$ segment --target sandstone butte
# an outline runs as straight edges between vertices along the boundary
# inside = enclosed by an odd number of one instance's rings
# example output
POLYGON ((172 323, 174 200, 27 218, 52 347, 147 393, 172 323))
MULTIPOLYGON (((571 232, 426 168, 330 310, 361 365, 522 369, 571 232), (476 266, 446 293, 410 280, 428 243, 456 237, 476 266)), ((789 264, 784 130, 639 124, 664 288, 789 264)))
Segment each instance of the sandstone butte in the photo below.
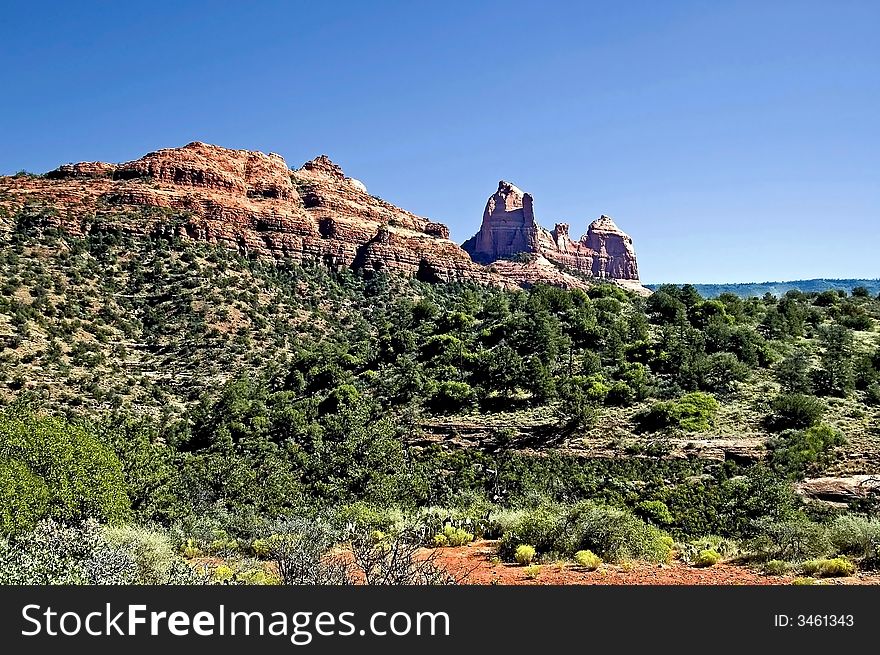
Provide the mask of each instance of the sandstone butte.
POLYGON ((181 148, 162 149, 125 164, 86 162, 64 165, 42 176, 0 176, 0 229, 12 230, 11 219, 29 202, 57 210, 43 213, 45 225, 77 236, 106 230, 129 234, 177 236, 233 248, 245 255, 272 257, 298 263, 318 262, 337 270, 344 268, 402 273, 430 282, 470 282, 504 288, 517 288, 541 282, 572 288, 587 288, 596 278, 611 281, 641 293, 648 293, 640 284, 632 240, 604 216, 593 222, 579 242, 568 238, 568 225, 558 224, 552 233, 536 225, 530 195, 503 181, 487 205, 480 232, 461 247, 450 239, 447 227, 399 208, 368 193, 365 186, 323 155, 291 171, 279 154, 229 149, 194 141, 181 148))

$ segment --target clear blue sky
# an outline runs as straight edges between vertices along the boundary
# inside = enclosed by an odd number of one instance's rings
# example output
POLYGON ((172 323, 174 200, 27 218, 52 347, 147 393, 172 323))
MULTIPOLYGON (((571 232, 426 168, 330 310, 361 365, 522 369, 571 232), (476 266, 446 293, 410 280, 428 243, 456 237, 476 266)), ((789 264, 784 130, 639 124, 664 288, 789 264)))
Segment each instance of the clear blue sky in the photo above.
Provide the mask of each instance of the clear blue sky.
POLYGON ((569 222, 578 235, 600 213, 610 214, 634 239, 644 282, 729 282, 824 277, 880 277, 880 2, 780 2, 241 2, 154 2, 6 3, 0 21, 0 172, 45 171, 70 160, 127 161, 152 150, 197 140, 282 154, 292 168, 324 152, 375 193, 405 208, 448 224, 460 242, 477 231, 484 203, 502 177, 533 193, 540 223, 569 222))

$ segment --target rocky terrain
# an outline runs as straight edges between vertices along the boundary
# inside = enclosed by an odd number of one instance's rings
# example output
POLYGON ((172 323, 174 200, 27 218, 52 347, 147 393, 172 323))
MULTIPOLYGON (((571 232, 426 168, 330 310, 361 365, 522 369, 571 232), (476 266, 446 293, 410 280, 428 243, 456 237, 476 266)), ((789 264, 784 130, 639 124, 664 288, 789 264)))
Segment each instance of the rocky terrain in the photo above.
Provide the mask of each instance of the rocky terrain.
POLYGON ((31 202, 54 208, 54 218, 47 225, 77 236, 96 231, 149 235, 173 235, 226 246, 248 255, 282 258, 297 263, 321 262, 336 270, 343 268, 400 273, 433 282, 470 282, 504 288, 545 282, 571 288, 586 288, 594 278, 617 281, 641 292, 631 240, 606 216, 593 223, 579 242, 572 241, 560 224, 552 234, 536 225, 531 209, 531 197, 505 182, 490 200, 480 233, 462 248, 450 240, 447 226, 422 218, 369 194, 364 184, 350 177, 324 154, 292 171, 279 154, 228 149, 195 141, 181 148, 162 149, 121 165, 93 161, 64 165, 42 176, 0 177, 0 206, 7 231, 16 215, 31 202), (496 261, 520 253, 538 255, 523 261, 496 261))
POLYGON ((535 217, 533 197, 509 182, 501 180, 496 192, 488 199, 479 232, 462 245, 476 262, 487 264, 498 262, 495 269, 526 284, 542 281, 564 286, 576 286, 572 281, 572 277, 613 280, 635 290, 641 290, 637 263, 631 237, 619 229, 610 217, 603 215, 591 223, 584 234, 576 242, 569 236, 570 224, 557 222, 552 232, 540 226, 535 217))

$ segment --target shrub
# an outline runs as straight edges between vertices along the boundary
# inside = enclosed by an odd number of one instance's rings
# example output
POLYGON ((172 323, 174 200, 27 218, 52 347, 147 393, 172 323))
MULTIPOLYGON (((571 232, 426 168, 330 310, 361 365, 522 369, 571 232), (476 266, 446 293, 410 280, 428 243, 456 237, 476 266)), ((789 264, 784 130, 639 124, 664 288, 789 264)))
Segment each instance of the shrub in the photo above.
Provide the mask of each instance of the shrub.
POLYGON ((173 566, 178 557, 170 538, 166 534, 131 525, 116 527, 111 527, 106 530, 106 537, 110 543, 130 554, 134 559, 137 569, 137 584, 154 585, 164 584, 168 579, 173 566))
POLYGON ((230 582, 234 578, 235 573, 231 567, 225 564, 221 564, 215 568, 212 574, 212 580, 217 583, 222 584, 230 582))
POLYGON ((731 393, 736 387, 736 382, 742 382, 748 379, 750 372, 749 367, 745 364, 734 354, 730 352, 718 352, 710 355, 701 362, 699 367, 700 383, 700 388, 710 391, 725 394, 731 393))
POLYGON ((553 551, 562 531, 561 514, 545 508, 540 508, 529 512, 513 514, 510 518, 510 524, 504 532, 499 545, 499 555, 506 561, 514 561, 517 547, 522 544, 534 544, 535 547, 543 552, 553 551))
POLYGON ((476 394, 470 385, 464 382, 450 381, 445 381, 440 384, 429 400, 429 406, 434 410, 441 413, 454 413, 467 409, 472 405, 476 398, 476 394))
POLYGON ((701 552, 706 551, 711 551, 716 552, 723 557, 733 557, 739 553, 739 548, 737 544, 731 540, 723 537, 711 535, 677 545, 678 554, 683 561, 689 564, 695 564, 698 560, 701 552))
POLYGON ((258 538, 253 541, 251 545, 251 552, 257 557, 261 559, 267 559, 271 554, 271 550, 267 540, 258 538))
POLYGON ((450 546, 451 547, 458 547, 469 543, 474 540, 474 535, 465 531, 461 528, 455 528, 450 525, 446 525, 442 533, 435 534, 433 540, 433 544, 438 547, 450 546))
POLYGON ((258 586, 275 585, 280 585, 280 578, 272 572, 268 572, 263 566, 244 566, 235 573, 235 578, 238 583, 245 585, 254 585, 258 586))
POLYGON ((689 432, 701 432, 708 431, 714 424, 719 407, 717 400, 711 395, 701 392, 693 392, 683 396, 676 401, 662 401, 656 403, 646 410, 635 416, 640 431, 660 431, 672 429, 677 429, 689 432))
POLYGON ((840 432, 829 426, 822 424, 800 431, 787 431, 768 443, 770 453, 769 462, 776 471, 794 479, 801 478, 811 471, 821 469, 834 461, 834 447, 844 444, 845 440, 840 432))
POLYGON ((585 397, 588 401, 596 404, 600 404, 604 402, 611 388, 601 375, 595 374, 587 377, 584 382, 583 391, 585 397))
POLYGON ((57 523, 51 519, 40 522, 32 532, 13 535, 6 541, 0 540, 0 584, 21 585, 79 585, 102 584, 137 584, 138 567, 134 557, 123 549, 115 546, 107 540, 101 527, 97 522, 90 520, 79 526, 68 526, 57 523))
POLYGON ((715 565, 721 561, 721 556, 717 551, 710 549, 705 549, 700 551, 694 561, 694 565, 698 567, 710 567, 715 565))
POLYGON ((627 406, 632 405, 636 398, 636 391, 624 381, 617 381, 610 388, 605 398, 605 403, 609 405, 618 406, 627 406))
POLYGON ((657 500, 652 500, 639 503, 636 508, 638 513, 647 520, 652 523, 660 525, 668 525, 673 523, 674 519, 668 507, 664 502, 657 500))
POLYGON ((880 405, 880 383, 872 383, 867 387, 865 395, 867 403, 873 405, 880 405))
POLYGON ((39 519, 51 518, 57 521, 74 521, 92 518, 100 521, 118 523, 129 515, 129 503, 121 463, 116 455, 104 444, 83 428, 55 418, 27 416, 15 417, 8 413, 0 413, 0 508, 0 532, 13 533, 32 528, 39 519))
MULTIPOLYGON (((455 584, 459 581, 434 563, 435 554, 423 557, 420 552, 423 537, 419 531, 409 526, 404 527, 386 536, 382 542, 377 544, 371 539, 362 535, 355 535, 351 540, 352 561, 346 576, 346 581, 361 581, 368 585, 446 585, 455 584)), ((346 563, 340 559, 340 564, 346 563)))
POLYGON ((671 540, 662 531, 638 518, 629 511, 585 501, 558 511, 553 511, 543 508, 525 514, 506 531, 501 540, 499 554, 505 561, 515 559, 515 548, 522 543, 532 544, 539 552, 572 556, 579 550, 591 550, 607 561, 619 561, 629 559, 643 559, 651 561, 667 561, 671 551, 671 540))
POLYGON ((792 580, 791 584, 795 586, 807 586, 815 584, 815 579, 808 577, 800 577, 792 580))
POLYGON ((851 515, 845 515, 837 518, 829 528, 828 535, 832 544, 838 553, 863 558, 865 563, 875 564, 880 556, 880 519, 851 515))
POLYGON ((707 431, 714 423, 719 407, 717 400, 709 394, 698 392, 693 392, 681 397, 678 402, 677 414, 679 427, 686 431, 696 432, 707 431))
POLYGON ((759 536, 752 541, 751 546, 758 553, 773 559, 789 559, 794 560, 825 555, 829 552, 831 545, 825 530, 822 526, 804 519, 794 519, 779 521, 775 521, 771 519, 760 519, 753 524, 759 536))
POLYGON ((855 574, 855 565, 848 559, 841 557, 837 557, 832 559, 811 560, 803 563, 802 568, 806 575, 822 577, 845 577, 855 574))
POLYGON ((530 565, 536 555, 536 551, 534 547, 526 544, 522 544, 517 547, 515 553, 515 561, 522 565, 530 565))
POLYGON ((183 556, 188 559, 192 559, 203 556, 202 550, 197 546, 194 539, 189 538, 185 544, 182 550, 183 556))
POLYGON ((343 584, 349 581, 349 568, 346 563, 336 558, 326 556, 338 536, 330 527, 323 523, 303 517, 295 516, 276 523, 273 534, 266 539, 266 543, 282 584, 287 585, 312 585, 343 584))
POLYGON ((541 572, 542 567, 538 565, 529 565, 524 570, 525 575, 530 579, 537 579, 541 572))
POLYGON ((781 560, 774 559, 769 561, 764 564, 763 569, 764 572, 769 575, 778 576, 786 575, 790 569, 790 565, 788 563, 781 560))
POLYGON ((602 559, 589 550, 580 550, 575 553, 575 562, 589 571, 593 571, 597 569, 602 565, 602 559))
POLYGON ((565 513, 556 539, 551 550, 561 553, 572 554, 580 550, 591 550, 607 561, 620 561, 628 559, 642 559, 650 561, 667 561, 671 550, 671 541, 662 531, 638 518, 629 511, 585 501, 573 506, 565 513))
POLYGON ((768 418, 767 423, 769 428, 775 431, 780 431, 788 429, 804 429, 816 425, 821 419, 825 411, 825 405, 821 401, 814 397, 798 393, 778 395, 771 403, 772 414, 768 418))

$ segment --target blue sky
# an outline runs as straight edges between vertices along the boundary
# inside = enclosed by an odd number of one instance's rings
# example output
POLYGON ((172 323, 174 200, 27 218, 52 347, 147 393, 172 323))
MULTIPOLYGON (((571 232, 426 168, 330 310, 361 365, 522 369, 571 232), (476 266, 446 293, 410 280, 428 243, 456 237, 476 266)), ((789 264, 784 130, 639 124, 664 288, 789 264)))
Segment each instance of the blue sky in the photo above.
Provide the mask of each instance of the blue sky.
POLYGON ((813 2, 276 2, 222 3, 153 1, 149 3, 91 2, 7 3, 0 19, 0 172, 45 171, 67 161, 127 161, 155 149, 198 141, 281 153, 292 167, 325 152, 372 192, 416 213, 447 223, 459 243, 477 231, 484 203, 502 177, 533 193, 538 220, 547 227, 565 220, 578 235, 598 214, 610 214, 633 238, 645 282, 732 282, 824 277, 880 277, 880 27, 880 2, 813 2))

